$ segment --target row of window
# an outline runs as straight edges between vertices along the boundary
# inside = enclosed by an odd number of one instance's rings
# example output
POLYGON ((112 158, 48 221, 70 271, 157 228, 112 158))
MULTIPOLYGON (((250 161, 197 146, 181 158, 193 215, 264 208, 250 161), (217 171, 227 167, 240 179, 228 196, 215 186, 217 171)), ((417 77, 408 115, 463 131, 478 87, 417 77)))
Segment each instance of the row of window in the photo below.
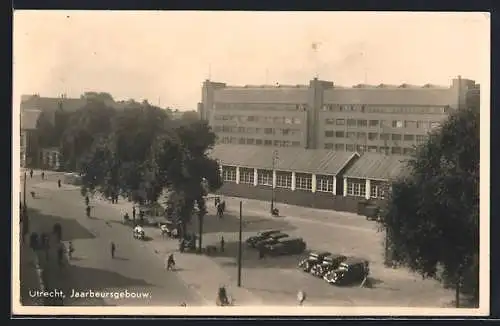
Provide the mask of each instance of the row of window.
POLYGON ((324 104, 322 108, 323 111, 336 112, 356 112, 379 113, 395 113, 418 114, 443 114, 449 111, 449 106, 439 107, 430 107, 426 106, 418 107, 396 107, 376 106, 372 106, 360 104, 356 105, 329 104, 324 104))
MULTIPOLYGON (((297 173, 295 176, 295 189, 311 191, 312 189, 312 175, 297 173)), ((317 183, 317 191, 324 192, 333 192, 334 186, 333 187, 334 178, 330 176, 323 176, 319 175, 316 177, 317 183)), ((292 189, 292 173, 288 172, 282 172, 278 171, 276 174, 276 187, 281 188, 292 189)), ((271 171, 267 170, 257 170, 257 184, 259 185, 272 186, 273 182, 273 175, 271 171)), ((255 178, 254 169, 240 168, 239 175, 239 183, 244 184, 254 184, 255 178)), ((224 167, 222 175, 225 182, 237 182, 236 167, 224 167)))
MULTIPOLYGON (((357 181, 348 179, 347 186, 347 196, 366 197, 366 181, 362 180, 357 181)), ((378 198, 383 199, 385 195, 385 186, 380 183, 370 184, 370 198, 378 198)))
POLYGON ((213 120, 222 121, 236 121, 241 123, 252 122, 256 122, 272 124, 301 124, 303 119, 296 117, 270 116, 253 116, 231 115, 215 115, 213 120))
POLYGON ((381 140, 388 140, 399 141, 403 140, 412 142, 416 140, 417 143, 424 143, 427 137, 426 135, 400 134, 375 133, 357 132, 346 132, 342 131, 326 130, 323 135, 327 138, 343 138, 365 140, 367 139, 372 141, 381 140))
POLYGON ((415 152, 415 148, 411 147, 403 147, 395 146, 391 147, 385 146, 371 146, 363 145, 345 144, 341 144, 325 143, 324 146, 325 149, 337 151, 355 152, 362 153, 367 152, 388 154, 401 155, 413 155, 415 152))
POLYGON ((297 111, 297 110, 304 111, 308 108, 306 104, 283 104, 275 103, 277 104, 261 103, 215 103, 212 107, 216 110, 259 110, 274 111, 278 110, 297 111))
POLYGON ((433 129, 439 126, 440 122, 436 121, 422 121, 400 120, 375 120, 355 119, 333 118, 328 118, 324 120, 326 125, 332 125, 352 127, 371 127, 394 128, 399 128, 422 129, 433 129))
POLYGON ((217 132, 239 133, 258 134, 262 132, 265 134, 279 135, 288 136, 300 135, 301 131, 300 129, 292 128, 268 128, 246 127, 239 127, 222 125, 222 126, 219 125, 214 127, 214 131, 217 132))
POLYGON ((225 136, 220 138, 219 138, 218 142, 224 144, 228 144, 251 145, 259 145, 279 147, 300 147, 302 142, 298 141, 278 140, 268 140, 249 138, 244 138, 242 137, 240 138, 225 136))

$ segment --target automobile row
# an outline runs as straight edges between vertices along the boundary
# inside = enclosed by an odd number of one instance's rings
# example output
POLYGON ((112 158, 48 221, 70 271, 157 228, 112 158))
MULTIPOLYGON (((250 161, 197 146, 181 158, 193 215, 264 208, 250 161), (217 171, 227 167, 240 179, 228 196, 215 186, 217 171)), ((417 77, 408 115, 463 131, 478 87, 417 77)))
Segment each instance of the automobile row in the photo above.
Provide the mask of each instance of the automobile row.
MULTIPOLYGON (((347 285, 362 282, 369 276, 369 262, 365 259, 327 252, 311 252, 307 257, 300 260, 298 264, 298 268, 318 278, 323 278, 328 284, 343 285, 347 285)), ((246 241, 248 246, 262 250, 266 253, 271 254, 300 254, 305 250, 306 246, 304 241, 300 238, 292 238, 279 230, 269 230, 258 233, 256 236, 249 237, 246 241)))

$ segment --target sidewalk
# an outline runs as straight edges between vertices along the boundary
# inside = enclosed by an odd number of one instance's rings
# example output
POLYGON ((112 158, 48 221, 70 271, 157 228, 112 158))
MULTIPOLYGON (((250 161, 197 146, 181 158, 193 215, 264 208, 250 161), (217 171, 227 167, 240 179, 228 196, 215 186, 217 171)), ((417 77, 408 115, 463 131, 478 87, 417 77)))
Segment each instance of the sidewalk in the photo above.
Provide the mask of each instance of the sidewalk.
MULTIPOLYGON (((248 290, 236 287, 236 280, 232 279, 219 265, 208 256, 194 253, 181 253, 177 252, 179 243, 175 240, 166 240, 154 239, 146 244, 154 251, 159 254, 159 259, 164 259, 167 253, 171 252, 175 252, 176 262, 178 269, 175 273, 186 285, 194 291, 210 306, 214 305, 218 289, 222 285, 226 286, 228 293, 235 301, 235 305, 262 305, 262 300, 248 290)), ((112 204, 108 201, 100 198, 99 203, 115 208, 121 214, 125 211, 131 212, 133 204, 124 200, 119 201, 118 204, 112 204)))

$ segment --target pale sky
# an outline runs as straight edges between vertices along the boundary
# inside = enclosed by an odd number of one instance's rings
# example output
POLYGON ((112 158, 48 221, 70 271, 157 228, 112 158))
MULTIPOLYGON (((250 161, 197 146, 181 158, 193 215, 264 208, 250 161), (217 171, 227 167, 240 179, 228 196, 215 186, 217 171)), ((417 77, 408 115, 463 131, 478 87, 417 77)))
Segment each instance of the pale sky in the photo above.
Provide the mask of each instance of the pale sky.
POLYGON ((20 95, 38 93, 42 96, 57 96, 65 92, 68 97, 79 97, 84 91, 102 91, 111 93, 117 100, 133 98, 137 100, 147 99, 152 103, 182 109, 196 109, 196 105, 201 99, 201 83, 210 76, 212 80, 238 85, 253 84, 306 84, 318 72, 320 78, 346 86, 367 82, 373 84, 423 84, 427 83, 447 85, 458 75, 473 79, 482 84, 489 83, 490 24, 489 15, 485 13, 412 13, 280 12, 161 12, 65 11, 16 11, 14 15, 13 57, 14 63, 14 105, 18 105, 20 95), (316 54, 312 49, 313 41, 319 44, 316 54))

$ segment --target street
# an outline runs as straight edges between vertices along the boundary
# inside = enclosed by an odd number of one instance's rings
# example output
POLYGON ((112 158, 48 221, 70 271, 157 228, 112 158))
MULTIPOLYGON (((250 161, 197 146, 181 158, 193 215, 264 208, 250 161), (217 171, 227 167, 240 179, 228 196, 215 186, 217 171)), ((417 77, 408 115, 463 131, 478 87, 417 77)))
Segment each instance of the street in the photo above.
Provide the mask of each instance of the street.
MULTIPOLYGON (((54 223, 59 222, 63 227, 63 241, 72 241, 76 250, 68 268, 62 271, 55 269, 53 273, 58 281, 63 283, 67 292, 73 289, 106 289, 110 291, 131 291, 152 293, 149 299, 105 300, 66 300, 64 304, 79 305, 89 304, 102 305, 178 305, 183 301, 190 305, 211 304, 218 286, 225 283, 239 304, 296 305, 296 292, 301 289, 307 293, 306 306, 378 306, 441 307, 452 299, 452 293, 433 280, 425 280, 402 269, 397 270, 384 267, 382 263, 383 234, 377 231, 376 223, 366 220, 360 216, 279 205, 283 217, 271 218, 267 212, 267 203, 243 199, 243 240, 259 231, 267 229, 280 229, 291 235, 301 237, 307 242, 308 250, 322 250, 365 258, 370 261, 370 265, 373 288, 345 287, 328 286, 325 282, 297 269, 297 263, 303 255, 258 259, 256 250, 243 247, 242 289, 236 287, 237 273, 238 203, 240 199, 226 198, 228 212, 222 220, 214 216, 215 211, 213 202, 208 202, 209 212, 204 222, 203 245, 219 245, 221 236, 225 238, 225 249, 223 253, 219 251, 210 257, 193 254, 175 254, 178 267, 177 272, 165 272, 164 259, 168 253, 177 250, 177 241, 162 238, 158 229, 146 227, 147 241, 133 240, 131 229, 121 223, 123 211, 127 210, 131 215, 131 204, 121 199, 119 204, 114 204, 98 199, 91 199, 92 218, 85 217, 84 202, 78 189, 64 184, 61 189, 57 189, 57 174, 43 181, 38 176, 28 180, 28 188, 37 192, 37 199, 28 198, 28 207, 39 211, 29 216, 33 224, 41 224, 48 233, 54 223), (117 243, 117 258, 110 259, 110 241, 117 243)), ((197 223, 195 218, 190 226, 191 231, 198 232, 197 223)))

